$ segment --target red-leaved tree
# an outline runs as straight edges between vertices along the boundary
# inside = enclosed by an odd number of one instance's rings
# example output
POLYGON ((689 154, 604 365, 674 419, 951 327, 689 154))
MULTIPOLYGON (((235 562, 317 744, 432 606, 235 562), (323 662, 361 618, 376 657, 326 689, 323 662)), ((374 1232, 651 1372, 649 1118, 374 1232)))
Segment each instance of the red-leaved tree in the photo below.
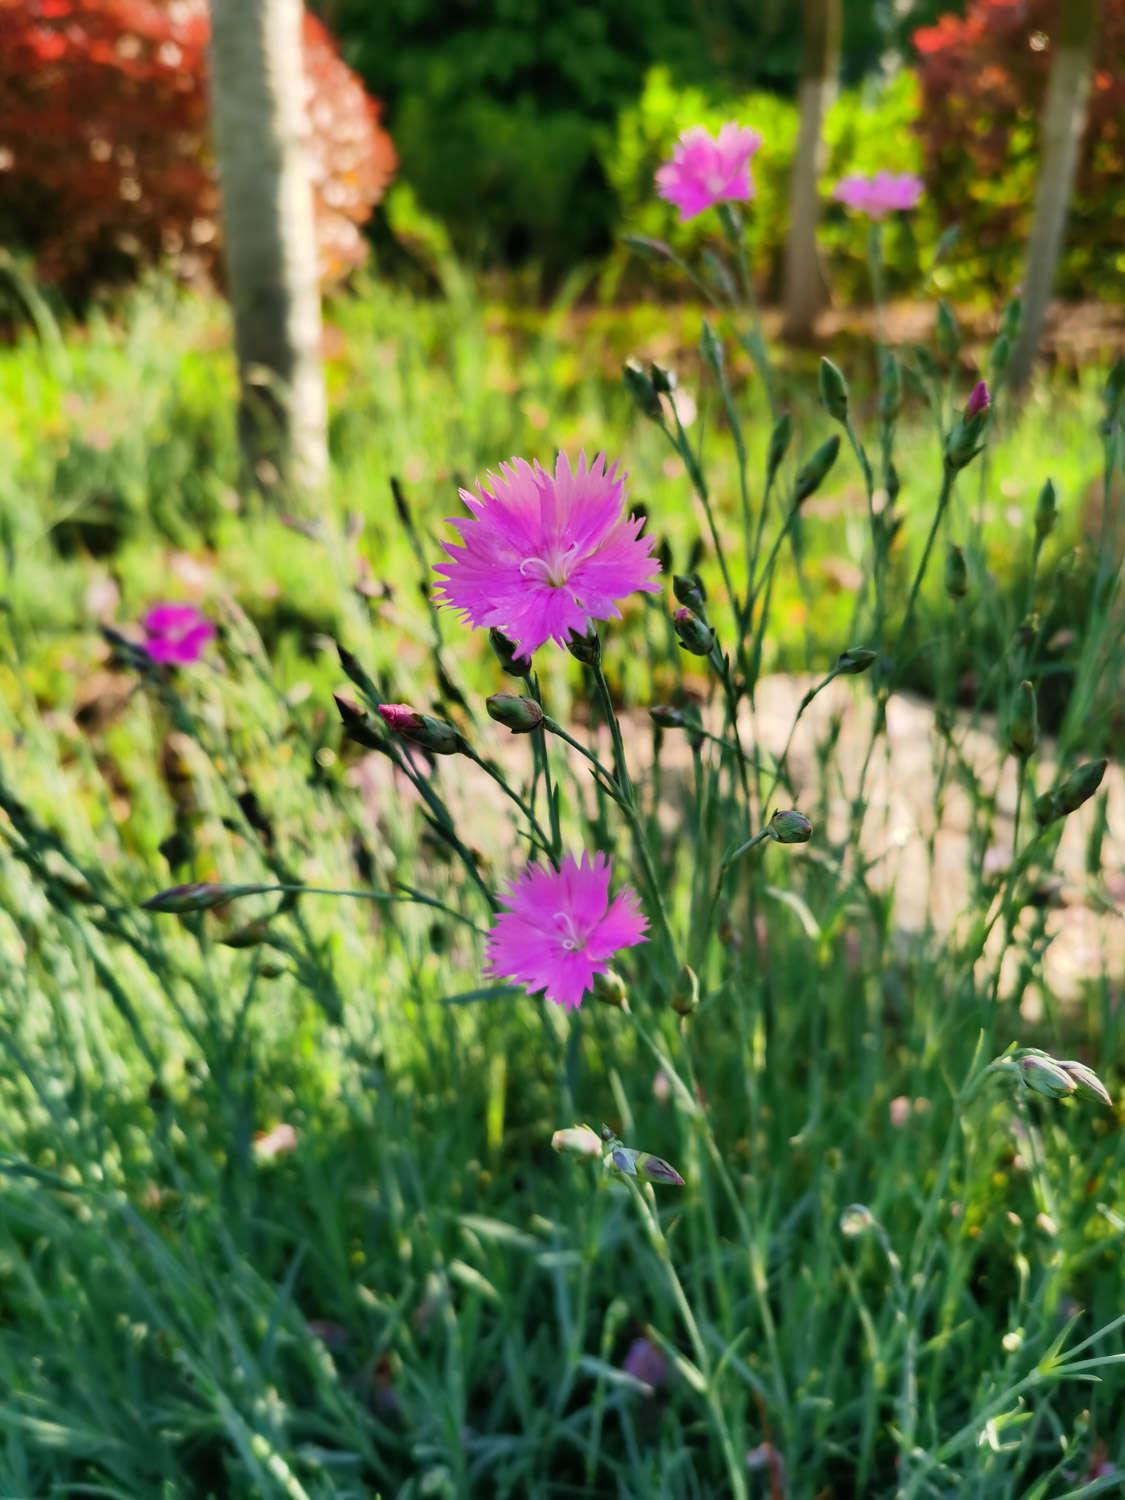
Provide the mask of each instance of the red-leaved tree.
MULTIPOLYGON (((220 266, 218 196, 209 147, 206 71, 209 24, 206 0, 0 0, 0 238, 33 250, 42 277, 81 291, 161 258, 171 261, 187 278, 215 274, 220 266)), ((308 14, 304 21, 305 70, 308 83, 309 153, 322 275, 326 284, 338 280, 364 259, 361 227, 384 192, 397 160, 389 137, 379 124, 379 107, 341 58, 328 31, 308 14)))
MULTIPOLYGON (((926 179, 933 187, 945 220, 961 225, 962 239, 980 255, 982 276, 1012 280, 1020 267, 1034 203, 1042 107, 1066 0, 970 0, 964 16, 949 15, 913 34, 924 101, 919 124, 926 161, 926 179)), ((1125 77, 1119 63, 1125 52, 1125 0, 1101 0, 1086 128, 1079 159, 1071 217, 1076 229, 1062 267, 1061 289, 1096 291, 1098 248, 1113 241, 1125 152, 1125 77)))

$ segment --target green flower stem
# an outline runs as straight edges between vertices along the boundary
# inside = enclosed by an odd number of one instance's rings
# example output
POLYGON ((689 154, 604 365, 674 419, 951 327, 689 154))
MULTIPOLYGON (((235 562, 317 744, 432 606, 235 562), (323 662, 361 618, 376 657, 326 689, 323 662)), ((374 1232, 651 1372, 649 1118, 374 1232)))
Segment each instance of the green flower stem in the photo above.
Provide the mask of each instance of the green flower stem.
POLYGON ((413 887, 400 886, 397 892, 383 892, 355 889, 324 888, 293 884, 252 886, 253 894, 275 894, 317 895, 368 901, 378 904, 419 904, 435 909, 454 920, 468 927, 480 936, 486 936, 485 931, 462 913, 434 898, 417 891, 413 887))
POLYGON ((947 463, 943 463, 943 478, 933 518, 921 558, 912 583, 902 624, 899 631, 897 655, 908 635, 913 619, 920 588, 925 575, 936 538, 952 495, 956 471, 947 463))
MULTIPOLYGON (((584 757, 593 767, 597 776, 621 809, 630 827, 638 860, 641 865, 653 910, 672 965, 676 967, 676 947, 663 894, 663 887, 652 861, 645 830, 634 799, 631 786, 623 787, 596 756, 546 714, 543 721, 543 728, 561 739, 584 757)), ((611 728, 615 733, 615 741, 620 741, 620 731, 610 703, 609 708, 611 728)))
POLYGON ((480 767, 516 806, 527 820, 535 840, 554 864, 555 860, 552 842, 539 823, 534 810, 516 790, 512 788, 500 770, 484 759, 471 747, 467 746, 461 752, 475 764, 480 767))
POLYGON ((670 1248, 652 1204, 653 1190, 647 1185, 642 1189, 632 1178, 624 1177, 625 1182, 639 1213, 651 1246, 660 1262, 691 1346, 695 1362, 704 1383, 704 1396, 716 1428, 728 1473, 730 1488, 728 1493, 736 1500, 746 1500, 748 1493, 745 1466, 736 1449, 721 1401, 710 1353, 697 1324, 691 1305, 675 1267, 670 1248))

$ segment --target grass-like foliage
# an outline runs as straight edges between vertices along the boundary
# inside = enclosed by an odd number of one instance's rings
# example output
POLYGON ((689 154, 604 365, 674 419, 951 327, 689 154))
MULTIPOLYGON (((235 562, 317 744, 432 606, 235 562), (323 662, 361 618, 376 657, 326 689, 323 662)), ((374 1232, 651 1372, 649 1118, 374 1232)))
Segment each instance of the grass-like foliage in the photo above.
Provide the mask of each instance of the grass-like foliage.
MULTIPOLYGON (((1087 496, 1058 474, 1011 518, 992 497, 1025 482, 1053 441, 1009 412, 1003 378, 1010 309, 982 392, 958 370, 958 331, 945 314, 937 353, 880 351, 872 399, 858 401, 833 362, 802 397, 738 302, 736 259, 700 343, 697 419, 659 361, 626 370, 636 417, 583 384, 560 401, 559 426, 643 477, 627 495, 595 464, 510 470, 512 494, 598 479, 603 527, 646 501, 646 531, 614 531, 618 573, 584 572, 593 523, 563 534, 559 493, 527 557, 484 534, 459 585, 454 512, 466 543, 511 448, 451 454, 447 430, 472 419, 476 443, 525 439, 490 404, 482 369, 496 349, 464 342, 443 399, 403 400, 372 464, 417 452, 460 475, 474 507, 408 483, 368 513, 380 550, 360 569, 355 526, 232 519, 203 465, 189 486, 247 599, 207 603, 217 639, 191 610, 153 612, 139 632, 112 627, 97 689, 83 693, 71 661, 93 665, 97 635, 76 630, 87 533, 54 548, 40 534, 77 516, 8 504, 0 788, 0 1494, 357 1500, 389 1496, 1089 1496, 1109 1492, 1124 1461, 1120 1004, 1111 819, 1121 817, 1119 773, 1102 765, 1123 658, 1113 514, 1125 391, 1118 366, 1098 412, 1100 538, 1078 553, 1087 496), (1064 915, 1089 921, 1082 971, 1057 995, 1049 967, 1064 915), (437 563, 478 632, 417 587, 437 563), (851 554, 855 578, 828 598, 819 564, 831 547, 851 554), (270 604, 254 584, 271 557, 288 559, 289 595, 270 604), (768 672, 780 634, 805 674, 792 695, 768 672), (578 594, 559 632, 552 597, 521 614, 520 586, 578 594), (484 565, 504 574, 493 620, 484 565)), ((338 481, 362 492, 361 404, 422 380, 422 323, 352 376, 336 435, 338 481)), ((112 554, 135 614, 153 541, 133 509, 146 456, 123 427, 112 554)), ((571 351, 549 334, 519 403, 538 415, 571 351)), ((56 390, 95 358, 96 346, 56 352, 56 390)), ((160 463, 178 474, 174 430, 160 463)), ((34 494, 34 453, 16 471, 34 494)))

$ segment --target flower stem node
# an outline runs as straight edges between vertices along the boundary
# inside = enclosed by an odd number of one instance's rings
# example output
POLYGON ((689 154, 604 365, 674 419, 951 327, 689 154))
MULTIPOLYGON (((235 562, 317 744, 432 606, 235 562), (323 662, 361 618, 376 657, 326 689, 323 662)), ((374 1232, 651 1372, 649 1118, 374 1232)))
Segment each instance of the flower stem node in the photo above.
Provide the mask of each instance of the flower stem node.
POLYGON ((507 728, 514 734, 527 734, 538 728, 543 723, 544 715, 542 707, 533 699, 509 693, 498 693, 486 698, 486 708, 490 717, 507 728))
POLYGON ((436 755, 446 755, 460 753, 465 749, 465 741, 455 726, 432 716, 420 713, 404 704, 379 704, 378 709, 380 715, 391 730, 410 742, 436 755))
POLYGON ((793 499, 795 505, 800 505, 818 489, 835 462, 840 448, 840 438, 835 434, 813 452, 810 458, 801 466, 796 475, 793 499))
POLYGON ((691 654, 702 657, 709 657, 715 645, 714 632, 695 614, 688 607, 682 606, 673 613, 673 621, 675 632, 682 647, 691 654))
POLYGON ((1079 1090, 1077 1082, 1066 1069, 1053 1059, 1043 1053, 1032 1051, 1026 1053, 1018 1059, 1021 1080, 1025 1087, 1046 1097, 1059 1098, 1070 1096, 1079 1090))
POLYGON ((784 844, 798 844, 808 842, 812 835, 813 825, 805 815, 794 809, 776 811, 771 818, 768 827, 771 837, 777 842, 784 844))
POLYGON ((847 649, 838 657, 833 670, 836 675, 858 675, 867 671, 873 664, 877 658, 878 653, 870 648, 853 647, 847 649))
POLYGON ((819 389, 821 401, 825 409, 832 418, 842 424, 848 420, 848 387, 843 373, 830 359, 823 357, 820 362, 819 371, 819 389))

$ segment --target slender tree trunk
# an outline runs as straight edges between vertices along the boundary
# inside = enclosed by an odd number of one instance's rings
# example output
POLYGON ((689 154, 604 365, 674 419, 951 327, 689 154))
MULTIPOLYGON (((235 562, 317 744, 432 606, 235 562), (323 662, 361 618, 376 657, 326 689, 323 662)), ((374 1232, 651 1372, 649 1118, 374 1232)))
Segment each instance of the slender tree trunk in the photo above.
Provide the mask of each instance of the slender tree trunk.
POLYGON ((1022 324, 1010 368, 1011 382, 1018 389, 1026 385, 1036 358, 1060 256, 1081 141, 1085 130, 1097 20, 1097 0, 1059 0, 1058 49, 1051 66, 1042 124, 1042 156, 1022 296, 1022 324))
POLYGON ((316 492, 324 482, 327 470, 325 393, 321 360, 321 316, 316 236, 305 142, 307 129, 301 0, 211 0, 210 80, 213 142, 221 189, 226 268, 234 321, 241 390, 239 424, 243 455, 253 480, 265 490, 278 483, 294 493, 316 492))
POLYGON ((827 300, 827 289, 817 249, 816 231, 819 214, 818 180, 823 158, 822 123, 836 93, 841 31, 841 0, 802 0, 803 43, 802 75, 799 87, 799 132, 790 185, 790 226, 786 245, 784 307, 784 335, 793 340, 809 339, 816 317, 827 300))

